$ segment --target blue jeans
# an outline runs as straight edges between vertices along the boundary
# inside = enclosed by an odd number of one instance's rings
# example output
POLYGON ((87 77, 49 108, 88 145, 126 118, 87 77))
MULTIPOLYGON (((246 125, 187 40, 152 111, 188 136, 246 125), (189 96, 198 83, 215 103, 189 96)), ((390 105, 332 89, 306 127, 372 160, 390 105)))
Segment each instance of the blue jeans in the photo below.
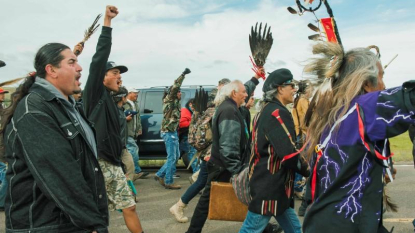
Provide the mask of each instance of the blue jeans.
POLYGON ((0 162, 0 207, 4 207, 6 193, 7 187, 6 174, 6 170, 7 166, 2 162, 0 162))
MULTIPOLYGON (((196 153, 197 152, 195 148, 193 146, 189 145, 189 149, 187 154, 189 162, 193 159, 193 157, 196 153)), ((193 173, 197 172, 200 168, 200 167, 197 162, 198 162, 198 158, 194 159, 191 165, 193 173)))
MULTIPOLYGON (((248 211, 248 213, 239 232, 240 233, 262 233, 269 221, 272 216, 267 216, 258 214, 248 211)), ((282 227, 285 233, 301 233, 301 225, 298 217, 295 212, 293 208, 288 208, 284 213, 275 217, 280 226, 282 227)))
POLYGON ((207 179, 208 175, 206 161, 202 160, 200 167, 200 171, 199 175, 197 179, 186 191, 182 196, 181 199, 184 204, 188 204, 205 186, 207 182, 207 179))
MULTIPOLYGON (((195 148, 189 144, 188 139, 188 135, 182 135, 179 143, 180 151, 181 151, 187 154, 188 160, 190 162, 195 154, 197 152, 195 148)), ((197 162, 199 160, 195 159, 192 163, 191 165, 193 173, 197 172, 199 170, 199 166, 197 162)))
POLYGON ((179 141, 178 136, 176 131, 174 132, 161 132, 161 136, 163 139, 165 143, 167 155, 167 160, 166 162, 160 169, 156 174, 158 177, 165 178, 165 185, 169 185, 173 184, 173 175, 175 174, 176 170, 176 163, 178 160, 180 156, 179 145, 179 141))
POLYGON ((127 140, 127 146, 126 144, 127 149, 132 156, 135 168, 135 173, 139 173, 142 171, 139 165, 139 148, 134 139, 134 138, 129 136, 127 140))

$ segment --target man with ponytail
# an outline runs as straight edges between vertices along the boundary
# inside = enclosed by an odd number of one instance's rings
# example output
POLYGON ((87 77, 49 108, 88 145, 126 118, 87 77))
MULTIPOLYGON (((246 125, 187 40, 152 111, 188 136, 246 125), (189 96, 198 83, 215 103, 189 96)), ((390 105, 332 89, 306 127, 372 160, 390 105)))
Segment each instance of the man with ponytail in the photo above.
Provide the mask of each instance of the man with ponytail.
POLYGON ((80 92, 81 68, 74 53, 65 45, 57 43, 49 43, 40 48, 36 55, 34 63, 36 75, 29 76, 13 95, 11 106, 4 110, 7 126, 4 132, 5 138, 6 157, 9 165, 7 172, 7 179, 8 187, 5 206, 7 232, 108 232, 107 227, 109 221, 104 179, 97 158, 96 142, 92 128, 87 121, 82 109, 78 108, 72 95, 80 92))
POLYGON ((367 48, 358 48, 345 52, 340 45, 332 43, 319 43, 313 47, 313 53, 322 55, 312 60, 306 68, 306 72, 317 75, 322 85, 317 92, 317 100, 309 106, 313 110, 309 123, 306 142, 308 147, 307 155, 311 160, 311 176, 308 184, 311 194, 312 202, 305 216, 303 227, 304 233, 323 232, 336 232, 340 233, 361 232, 369 233, 388 232, 383 226, 382 222, 383 204, 382 195, 386 181, 384 174, 391 172, 386 161, 391 155, 387 139, 403 133, 408 129, 409 125, 414 124, 415 81, 408 81, 401 86, 385 90, 383 79, 384 71, 379 57, 367 48))

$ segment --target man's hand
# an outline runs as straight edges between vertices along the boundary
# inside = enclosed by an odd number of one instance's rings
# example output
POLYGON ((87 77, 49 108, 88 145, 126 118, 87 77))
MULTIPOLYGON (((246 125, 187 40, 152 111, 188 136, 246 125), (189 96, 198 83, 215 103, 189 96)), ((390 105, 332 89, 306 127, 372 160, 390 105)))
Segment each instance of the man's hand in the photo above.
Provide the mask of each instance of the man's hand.
POLYGON ((126 118, 127 122, 131 121, 132 119, 132 114, 128 115, 126 118))
POLYGON ((109 27, 111 26, 111 20, 117 16, 119 12, 118 11, 117 7, 109 5, 106 8, 106 10, 104 20, 104 26, 109 27))
MULTIPOLYGON (((265 70, 262 66, 260 69, 259 67, 259 72, 264 75, 265 75, 265 70)), ((259 76, 256 72, 254 78, 255 78, 259 80, 259 79, 263 77, 259 76)))
POLYGON ((82 42, 79 43, 75 46, 73 51, 76 56, 79 56, 82 52, 84 47, 82 42))
POLYGON ((138 136, 142 135, 142 130, 139 130, 137 133, 138 136))

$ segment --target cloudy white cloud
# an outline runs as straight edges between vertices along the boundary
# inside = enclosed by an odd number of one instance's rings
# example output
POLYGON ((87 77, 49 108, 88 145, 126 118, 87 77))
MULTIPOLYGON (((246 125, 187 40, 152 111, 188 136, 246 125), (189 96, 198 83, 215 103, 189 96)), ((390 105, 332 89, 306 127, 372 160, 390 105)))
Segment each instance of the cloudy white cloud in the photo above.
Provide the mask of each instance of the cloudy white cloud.
MULTIPOLYGON (((272 28, 274 44, 265 67, 268 72, 283 67, 291 69, 297 79, 302 76, 302 64, 311 54, 311 42, 307 40, 307 36, 314 33, 305 26, 315 18, 310 13, 300 17, 289 14, 285 8, 290 5, 294 5, 294 1, 275 1, 267 0, 257 1, 149 0, 126 0, 117 4, 120 14, 113 21, 113 47, 110 59, 129 67, 129 71, 123 75, 124 85, 137 87, 161 85, 170 85, 186 66, 193 70, 183 84, 216 84, 219 79, 225 78, 246 80, 253 75, 249 58, 250 53, 248 39, 251 26, 258 22, 268 23, 272 28)), ((45 43, 57 41, 72 46, 82 39, 83 33, 98 13, 104 12, 107 2, 96 0, 84 1, 44 0, 42 1, 9 1, 2 3, 2 8, 7 10, 0 15, 0 28, 2 29, 0 59, 6 61, 7 66, 0 70, 0 80, 22 76, 33 69, 32 62, 37 49, 45 43)), ((413 6, 405 8, 391 1, 382 0, 366 15, 354 15, 349 20, 345 11, 353 12, 353 2, 336 0, 331 2, 338 22, 343 42, 346 49, 376 44, 380 47, 384 64, 398 52, 398 58, 387 70, 385 81, 388 86, 398 85, 411 77, 411 56, 414 52, 415 25, 406 19, 413 6), (377 9, 378 15, 372 15, 377 9)), ((84 52, 79 58, 80 62, 84 69, 82 81, 86 81, 90 59, 94 52, 99 32, 87 42, 84 52)), ((317 16, 325 17, 325 11, 321 10, 317 16)))

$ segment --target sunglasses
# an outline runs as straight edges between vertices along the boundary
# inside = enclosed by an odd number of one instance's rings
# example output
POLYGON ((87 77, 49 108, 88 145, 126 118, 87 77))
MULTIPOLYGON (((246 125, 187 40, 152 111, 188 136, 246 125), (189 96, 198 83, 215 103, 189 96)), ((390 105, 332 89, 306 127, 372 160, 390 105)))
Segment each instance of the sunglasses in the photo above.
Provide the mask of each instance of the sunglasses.
POLYGON ((291 86, 293 90, 294 89, 298 89, 298 86, 297 85, 293 83, 288 83, 290 84, 284 84, 280 86, 291 86))

